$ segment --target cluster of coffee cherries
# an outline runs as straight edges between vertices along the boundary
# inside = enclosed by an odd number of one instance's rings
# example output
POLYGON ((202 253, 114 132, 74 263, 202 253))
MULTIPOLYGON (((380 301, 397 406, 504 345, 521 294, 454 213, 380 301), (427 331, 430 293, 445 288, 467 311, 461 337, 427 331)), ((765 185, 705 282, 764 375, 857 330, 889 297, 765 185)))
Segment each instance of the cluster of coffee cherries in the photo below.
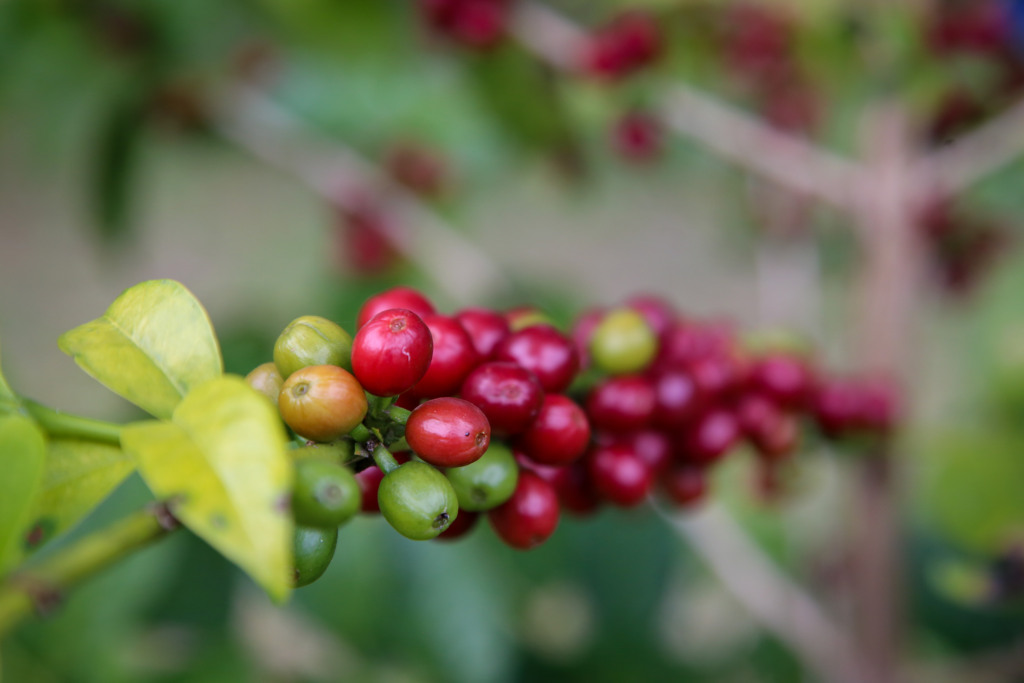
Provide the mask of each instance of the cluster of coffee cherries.
POLYGON ((296 585, 304 585, 321 575, 333 555, 339 527, 358 513, 381 514, 396 531, 413 540, 452 539, 467 533, 483 515, 503 542, 517 549, 533 548, 554 534, 562 510, 585 516, 603 505, 633 507, 643 503, 657 487, 673 505, 692 506, 706 496, 708 471, 745 439, 767 465, 779 464, 799 448, 801 417, 813 417, 830 438, 865 432, 885 435, 897 417, 892 387, 862 380, 822 377, 805 354, 776 351, 758 354, 745 353, 730 327, 683 318, 662 299, 646 296, 582 315, 570 333, 559 330, 542 312, 527 308, 503 312, 475 307, 444 316, 419 291, 399 286, 369 298, 359 311, 354 338, 330 319, 304 315, 287 326, 274 345, 274 360, 250 372, 248 382, 276 402, 283 421, 294 434, 295 485, 291 502, 295 520, 296 585))

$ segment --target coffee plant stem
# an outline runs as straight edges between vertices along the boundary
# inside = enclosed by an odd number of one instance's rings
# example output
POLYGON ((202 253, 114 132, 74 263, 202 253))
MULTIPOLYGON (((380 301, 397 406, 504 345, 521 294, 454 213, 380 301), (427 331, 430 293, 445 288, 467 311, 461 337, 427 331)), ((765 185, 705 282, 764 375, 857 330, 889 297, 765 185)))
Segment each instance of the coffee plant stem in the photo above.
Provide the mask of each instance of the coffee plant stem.
POLYGON ((377 443, 373 449, 371 455, 374 461, 380 470, 386 474, 398 469, 400 465, 388 449, 381 443, 377 443))
POLYGON ((121 425, 65 413, 56 410, 30 400, 24 399, 23 404, 28 413, 47 434, 52 437, 74 438, 111 444, 116 446, 120 444, 121 425))
POLYGON ((107 527, 92 533, 34 565, 30 565, 10 575, 0 586, 0 641, 22 620, 34 612, 42 614, 58 606, 67 591, 80 582, 103 570, 136 551, 175 530, 179 526, 164 504, 156 504, 131 514, 107 527))

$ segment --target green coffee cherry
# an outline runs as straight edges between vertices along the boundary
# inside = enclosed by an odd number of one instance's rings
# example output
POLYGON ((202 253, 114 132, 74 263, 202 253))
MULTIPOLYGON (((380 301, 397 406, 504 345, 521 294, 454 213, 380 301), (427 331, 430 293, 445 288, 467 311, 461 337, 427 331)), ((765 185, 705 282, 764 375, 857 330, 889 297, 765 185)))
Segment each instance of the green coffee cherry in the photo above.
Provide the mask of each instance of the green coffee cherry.
POLYGON ((361 494, 359 486, 352 472, 342 465, 328 460, 313 458, 305 458, 295 462, 295 477, 292 496, 292 508, 296 523, 303 526, 323 528, 335 528, 351 519, 359 510, 361 505, 361 494))
POLYGON ((381 480, 378 490, 378 503, 381 513, 394 529, 411 540, 428 540, 440 535, 458 515, 458 500, 454 490, 446 477, 434 467, 420 461, 410 461, 389 473, 381 480))
POLYGON ((478 460, 465 466, 447 469, 446 474, 456 493, 460 509, 472 511, 482 511, 489 510, 507 501, 514 493, 518 479, 518 467, 511 449, 504 444, 492 441, 487 450, 478 460))
POLYGON ((619 308, 608 312, 595 328, 590 343, 590 351, 594 366, 610 374, 624 374, 638 372, 646 368, 655 357, 658 345, 657 336, 644 317, 637 311, 627 308, 619 308))
POLYGON ((281 387, 284 381, 274 362, 268 362, 260 365, 253 369, 245 378, 246 382, 252 387, 270 398, 273 403, 277 405, 281 387))
POLYGON ((295 587, 301 587, 307 585, 320 578, 326 570, 334 555, 337 543, 338 528, 325 529, 297 526, 294 531, 293 548, 294 569, 293 582, 295 587))
POLYGON ((304 367, 318 365, 335 365, 351 371, 351 358, 352 338, 342 327, 331 321, 318 316, 302 316, 292 321, 279 336, 274 347, 274 361, 284 381, 294 372, 304 367))

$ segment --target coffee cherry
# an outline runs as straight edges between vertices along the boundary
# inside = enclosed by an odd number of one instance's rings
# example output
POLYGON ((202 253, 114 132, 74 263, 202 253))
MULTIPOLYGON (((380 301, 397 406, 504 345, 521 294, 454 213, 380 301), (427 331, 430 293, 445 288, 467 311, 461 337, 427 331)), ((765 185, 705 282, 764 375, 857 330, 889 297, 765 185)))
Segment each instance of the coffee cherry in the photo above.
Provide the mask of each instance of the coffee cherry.
POLYGON ((454 521, 458 513, 458 501, 452 486, 442 473, 428 464, 416 461, 410 461, 384 476, 378 489, 378 505, 383 516, 394 529, 411 540, 428 540, 439 535, 454 521))
POLYGON ((544 394, 539 381, 533 373, 512 362, 495 361, 481 364, 466 377, 461 389, 462 397, 480 408, 489 421, 493 434, 505 436, 517 434, 525 430, 539 413, 544 394))
POLYGON ((267 362, 258 366, 249 373, 245 379, 248 384, 255 389, 269 398, 276 406, 281 387, 284 381, 275 363, 267 362))
POLYGON ((702 413, 705 407, 705 402, 689 372, 681 369, 668 369, 655 374, 654 385, 655 403, 652 415, 653 424, 659 428, 672 431, 676 431, 702 413))
POLYGON ((313 582, 322 576, 333 558, 337 544, 338 528, 321 528, 297 526, 294 531, 293 542, 293 586, 298 587, 303 587, 313 582))
POLYGON ((275 343, 273 355, 275 364, 284 380, 294 372, 304 367, 318 365, 335 365, 351 371, 351 360, 352 338, 342 327, 331 321, 318 316, 303 316, 292 321, 279 336, 275 343))
POLYGON ((357 330, 361 328, 379 313, 391 309, 404 309, 412 312, 421 318, 435 312, 434 306, 424 295, 412 288, 399 286, 385 291, 371 297, 361 307, 357 317, 357 330))
POLYGON ((296 461, 295 474, 292 495, 292 508, 296 523, 303 526, 326 528, 337 527, 346 522, 359 511, 361 503, 361 493, 359 485, 351 471, 343 465, 314 457, 309 457, 296 461))
POLYGON ((676 313, 672 305, 664 299, 656 295, 650 294, 640 294, 628 298, 625 302, 624 306, 641 314, 659 339, 665 335, 673 324, 676 318, 676 313))
POLYGON ((479 459, 488 448, 491 432, 487 419, 481 410, 471 403, 462 399, 451 397, 443 397, 426 401, 413 410, 408 419, 405 429, 405 437, 411 449, 425 461, 439 467, 459 467, 467 465, 479 459))
POLYGON ((557 495, 552 485, 531 471, 525 470, 520 473, 518 483, 512 497, 502 505, 488 512, 488 519, 496 534, 509 546, 523 550, 533 548, 547 540, 554 532, 557 527, 559 518, 559 505, 557 495))
POLYGON ((568 397, 558 394, 549 394, 545 397, 537 417, 527 430, 521 434, 517 441, 520 448, 533 460, 541 464, 554 465, 565 465, 582 456, 586 449, 590 439, 591 429, 585 413, 579 406, 568 397))
POLYGON ((617 120, 612 128, 611 141, 614 149, 623 160, 638 164, 648 163, 657 159, 662 154, 664 147, 664 133, 663 126, 660 120, 650 113, 642 110, 635 110, 627 113, 617 120))
POLYGON ((541 310, 531 306, 522 306, 508 310, 503 314, 509 326, 510 332, 517 332, 533 326, 545 326, 556 327, 555 323, 548 314, 541 310))
POLYGON ((705 464, 713 462, 721 458, 738 443, 741 436, 740 427, 734 415, 729 410, 715 409, 703 415, 687 429, 683 453, 684 459, 695 464, 705 464))
POLYGON ((553 327, 546 325, 535 325, 513 333, 501 341, 494 350, 494 360, 515 362, 535 374, 545 392, 558 393, 567 389, 579 370, 579 358, 574 343, 570 339, 553 327))
POLYGON ((646 368, 654 358, 658 349, 658 340, 654 331, 641 313, 629 308, 619 308, 607 313, 594 330, 589 349, 594 366, 610 374, 625 374, 637 372, 646 368))
POLYGON ((799 441, 799 426, 793 417, 785 413, 772 401, 760 395, 751 393, 744 396, 736 403, 735 411, 740 427, 760 455, 768 459, 776 459, 784 457, 795 451, 799 441))
POLYGON ((814 379, 812 371, 804 359, 794 355, 775 353, 758 359, 752 363, 749 372, 749 383, 752 389, 762 392, 780 406, 793 409, 800 409, 806 406, 814 386, 814 379))
POLYGON ((835 438, 856 428, 861 407, 861 395, 855 382, 847 378, 832 378, 824 380, 817 388, 812 399, 812 412, 822 432, 828 437, 835 438))
POLYGON ((478 460, 465 466, 446 469, 445 473, 454 488, 459 501, 460 510, 479 511, 489 510, 505 502, 514 492, 518 478, 519 470, 510 448, 498 442, 491 442, 490 446, 478 460))
POLYGON ((480 517, 479 513, 466 510, 460 509, 458 516, 451 523, 447 529, 436 537, 435 540, 442 541, 452 541, 457 540, 465 536, 475 528, 480 517))
POLYGON ((282 386, 278 401, 279 411, 286 424, 298 434, 313 441, 324 442, 333 441, 347 434, 364 419, 368 406, 363 388, 353 375, 338 366, 331 365, 307 366, 291 374, 282 386))
POLYGON ((697 465, 684 463, 673 466, 660 481, 662 489, 670 501, 681 507, 692 507, 702 500, 707 492, 707 473, 705 468, 697 465))
POLYGON ((406 392, 422 379, 428 369, 433 351, 433 344, 429 328, 416 313, 405 309, 388 309, 379 313, 361 327, 354 340, 352 350, 352 360, 353 372, 367 392, 379 396, 392 396, 406 392))
POLYGON ((564 467, 553 468, 553 472, 547 480, 554 486, 561 507, 578 516, 584 516, 594 513, 601 505, 602 501, 595 491, 587 463, 582 460, 578 460, 564 467))
POLYGON ((605 380, 592 389, 586 400, 586 410, 591 424, 597 429, 609 432, 627 432, 645 428, 651 423, 656 401, 654 388, 648 378, 638 375, 624 375, 605 380))
POLYGON ((451 395, 458 391, 467 374, 479 363, 480 359, 471 339, 463 327, 455 319, 436 314, 424 316, 423 321, 429 328, 433 343, 432 356, 427 371, 421 379, 411 390, 414 395, 424 398, 428 398, 451 395))
POLYGON ((737 353, 731 352, 725 353, 717 353, 694 361, 688 366, 689 373, 701 395, 712 400, 724 398, 743 388, 747 375, 748 369, 743 359, 737 353))
POLYGON ((462 326, 468 334, 481 359, 488 359, 499 342, 510 333, 509 323, 504 316, 497 312, 481 308, 469 308, 456 313, 454 317, 462 326))
POLYGON ((605 445, 619 443, 631 450, 641 462, 645 464, 653 477, 658 478, 666 471, 673 461, 673 448, 672 439, 663 432, 649 429, 645 429, 619 435, 614 435, 598 439, 598 444, 605 445))
POLYGON ((595 308, 587 311, 577 318, 571 332, 571 337, 575 343, 580 360, 580 369, 588 369, 592 363, 589 350, 594 331, 607 313, 604 308, 595 308))
POLYGON ((731 352, 734 344, 732 331, 728 325, 721 323, 700 323, 677 320, 663 337, 654 365, 657 370, 687 368, 693 363, 709 356, 731 352))
POLYGON ((588 455, 585 461, 595 490, 605 499, 621 507, 633 507, 644 501, 652 485, 652 477, 648 468, 626 444, 620 442, 604 446, 595 447, 588 455))
POLYGON ((384 476, 383 472, 375 466, 372 465, 354 475, 360 488, 361 496, 361 512, 369 514, 379 513, 378 496, 379 485, 384 476))

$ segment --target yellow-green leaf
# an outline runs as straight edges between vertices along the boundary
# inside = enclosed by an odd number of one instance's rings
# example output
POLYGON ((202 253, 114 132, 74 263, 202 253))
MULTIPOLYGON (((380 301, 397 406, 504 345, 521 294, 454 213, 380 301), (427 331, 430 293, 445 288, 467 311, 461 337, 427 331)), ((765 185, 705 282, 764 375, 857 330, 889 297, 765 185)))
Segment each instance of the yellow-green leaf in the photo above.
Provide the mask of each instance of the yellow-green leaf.
POLYGON ((8 384, 2 372, 2 364, 0 364, 0 414, 4 414, 16 410, 19 402, 16 396, 8 384))
POLYGON ((16 414, 0 417, 0 510, 0 574, 7 569, 21 557, 22 551, 20 540, 29 518, 29 514, 42 482, 46 457, 46 441, 42 432, 31 419, 16 414))
POLYGON ((135 468, 135 460, 117 446, 91 441, 68 439, 56 439, 49 442, 43 482, 32 513, 25 538, 26 549, 31 551, 72 527, 108 496, 135 468))
POLYGON ((223 368, 219 347, 206 311, 192 293, 174 280, 152 280, 133 286, 116 299, 102 317, 68 331, 59 340, 60 348, 73 357, 84 370, 113 391, 157 417, 168 418, 183 397, 193 388, 222 374, 223 368))
POLYGON ((122 446, 137 459, 140 473, 157 498, 171 500, 172 510, 183 524, 252 576, 274 599, 283 600, 290 593, 292 566, 292 523, 287 503, 292 483, 292 468, 286 452, 287 437, 279 417, 269 401, 237 376, 226 376, 203 384, 188 395, 175 410, 170 421, 150 421, 126 426, 122 433, 122 446))

